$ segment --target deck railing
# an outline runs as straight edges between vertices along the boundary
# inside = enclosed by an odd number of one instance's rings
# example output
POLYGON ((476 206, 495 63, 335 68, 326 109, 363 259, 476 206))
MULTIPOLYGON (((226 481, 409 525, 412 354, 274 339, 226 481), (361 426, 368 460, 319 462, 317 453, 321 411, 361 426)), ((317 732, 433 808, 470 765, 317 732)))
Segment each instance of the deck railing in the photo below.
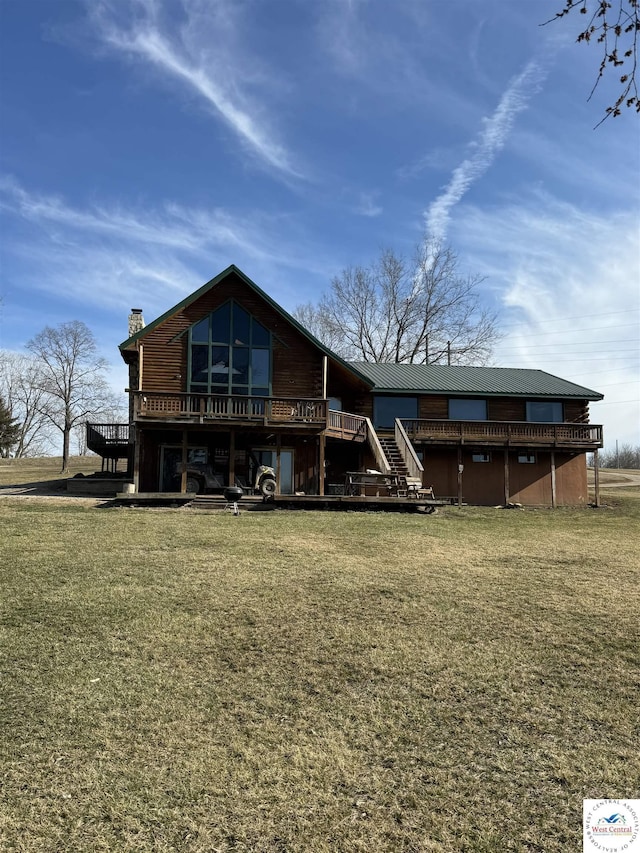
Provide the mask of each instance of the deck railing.
POLYGON ((106 445, 115 444, 127 444, 129 441, 129 424, 115 423, 101 424, 86 422, 87 445, 90 447, 94 444, 106 445))
POLYGON ((391 473, 391 468, 389 462, 376 432, 370 419, 366 417, 367 431, 367 440, 370 448, 374 456, 377 470, 384 474, 391 473))
POLYGON ((326 434, 331 437, 368 443, 375 460, 377 470, 383 473, 390 473, 391 467, 370 419, 366 417, 330 409, 326 434))
POLYGON ((365 417, 360 416, 336 410, 329 410, 328 414, 327 431, 327 435, 330 437, 363 442, 367 440, 367 423, 365 417))
POLYGON ((327 419, 327 405, 325 400, 310 398, 262 397, 253 396, 152 392, 136 391, 134 395, 134 415, 135 419, 182 420, 189 422, 213 420, 251 422, 253 421, 270 425, 304 425, 324 427, 327 419))
POLYGON ((409 439, 401 421, 396 418, 394 433, 395 441, 408 472, 408 476, 414 479, 422 479, 422 474, 424 470, 423 466, 418 458, 414 448, 409 439))
POLYGON ((602 447, 603 434, 601 425, 571 423, 539 423, 519 422, 428 420, 403 420, 402 424, 409 438, 413 441, 441 443, 454 442, 477 442, 503 444, 544 444, 552 446, 578 446, 590 448, 602 447))

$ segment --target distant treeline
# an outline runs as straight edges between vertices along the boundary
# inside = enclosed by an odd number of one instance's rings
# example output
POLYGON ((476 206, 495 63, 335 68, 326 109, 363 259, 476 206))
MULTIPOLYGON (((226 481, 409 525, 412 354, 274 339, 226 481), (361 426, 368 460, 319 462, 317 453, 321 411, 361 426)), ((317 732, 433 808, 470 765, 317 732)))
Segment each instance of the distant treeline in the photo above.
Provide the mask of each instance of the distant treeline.
MULTIPOLYGON (((599 453, 598 459, 599 467, 606 468, 640 469, 640 445, 623 444, 612 450, 604 450, 599 453)), ((593 453, 588 458, 588 462, 589 466, 593 467, 594 461, 593 453)))

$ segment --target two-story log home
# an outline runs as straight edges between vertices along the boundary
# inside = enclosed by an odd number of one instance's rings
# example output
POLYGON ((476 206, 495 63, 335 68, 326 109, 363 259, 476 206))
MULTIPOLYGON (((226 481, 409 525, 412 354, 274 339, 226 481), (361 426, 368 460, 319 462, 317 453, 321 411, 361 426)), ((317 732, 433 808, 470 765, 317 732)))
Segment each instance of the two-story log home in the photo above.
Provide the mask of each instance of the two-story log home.
MULTIPOLYGON (((275 468, 277 494, 339 495, 348 471, 400 472, 412 485, 432 486, 436 496, 457 497, 471 504, 577 505, 587 503, 586 454, 602 446, 602 427, 589 424, 588 404, 603 395, 539 370, 407 364, 348 363, 324 346, 235 266, 231 266, 147 326, 139 309, 131 310, 129 337, 119 348, 129 368, 131 475, 139 492, 218 490, 231 483, 251 487, 259 464, 275 468)), ((93 447, 108 455, 108 428, 95 426, 93 447)))

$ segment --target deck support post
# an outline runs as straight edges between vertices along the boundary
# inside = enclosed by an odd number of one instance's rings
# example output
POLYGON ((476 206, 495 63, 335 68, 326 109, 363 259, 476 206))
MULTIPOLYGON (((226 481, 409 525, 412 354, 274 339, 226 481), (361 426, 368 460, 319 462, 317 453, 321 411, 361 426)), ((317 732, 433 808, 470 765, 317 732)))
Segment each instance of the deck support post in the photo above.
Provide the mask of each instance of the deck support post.
MULTIPOLYGON (((229 479, 228 485, 231 486, 235 485, 235 431, 231 428, 229 436, 229 469, 228 473, 229 479)), ((249 482, 249 488, 251 495, 253 492, 253 484, 249 482)))
POLYGON ((510 479, 509 456, 509 449, 507 446, 504 451, 504 490, 505 506, 509 504, 510 500, 510 479))
POLYGON ((595 491, 594 502, 595 507, 600 507, 600 495, 599 468, 599 461, 598 448, 594 448, 594 487, 595 491))
POLYGON ((555 454, 555 450, 552 450, 550 455, 551 477, 551 488, 552 508, 556 508, 557 504, 556 481, 556 473, 555 454))
POLYGON ((188 433, 186 429, 183 429, 182 434, 182 448, 181 471, 181 493, 186 493, 187 489, 187 472, 188 450, 188 433))
POLYGON ((318 469, 319 478, 318 491, 319 496, 324 496, 325 492, 325 451, 326 437, 324 431, 319 437, 318 469))
POLYGON ((281 436, 279 432, 276 436, 276 494, 281 494, 281 436))
POLYGON ((142 434, 140 428, 136 426, 134 429, 134 441, 133 464, 132 478, 135 492, 139 492, 140 480, 140 466, 141 450, 142 434))
POLYGON ((458 507, 462 507, 463 489, 463 476, 464 466, 462 460, 462 447, 458 445, 457 458, 458 462, 457 469, 457 501, 458 507))

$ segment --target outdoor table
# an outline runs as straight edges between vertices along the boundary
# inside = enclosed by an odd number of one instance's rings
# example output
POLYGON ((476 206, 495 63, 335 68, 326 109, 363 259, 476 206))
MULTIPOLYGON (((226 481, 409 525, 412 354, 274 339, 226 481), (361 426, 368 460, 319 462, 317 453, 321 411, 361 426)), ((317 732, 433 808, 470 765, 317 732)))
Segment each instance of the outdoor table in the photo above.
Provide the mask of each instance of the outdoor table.
POLYGON ((345 482, 345 495, 351 496, 366 495, 367 492, 375 490, 375 496, 380 497, 381 493, 385 496, 390 496, 397 493, 398 479, 397 475, 391 473, 387 474, 380 473, 358 472, 347 472, 345 482))

